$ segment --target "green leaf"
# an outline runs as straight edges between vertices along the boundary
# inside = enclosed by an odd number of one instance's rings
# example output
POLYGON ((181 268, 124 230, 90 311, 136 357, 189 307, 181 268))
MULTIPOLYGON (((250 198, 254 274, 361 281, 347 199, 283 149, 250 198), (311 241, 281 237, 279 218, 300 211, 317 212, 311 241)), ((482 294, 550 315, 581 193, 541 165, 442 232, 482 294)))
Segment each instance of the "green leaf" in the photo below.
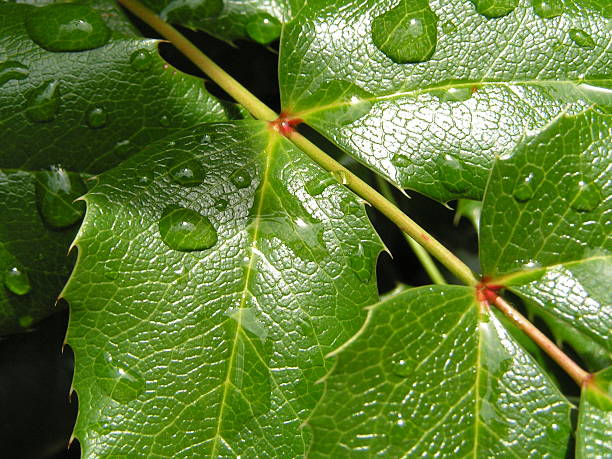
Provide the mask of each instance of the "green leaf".
POLYGON ((612 444, 610 440, 610 433, 612 429, 612 368, 608 368, 593 376, 593 380, 586 384, 582 392, 576 438, 576 458, 583 459, 598 457, 604 458, 612 456, 612 444))
POLYGON ((594 104, 611 107, 612 53, 609 46, 609 10, 605 12, 604 1, 591 1, 586 9, 581 3, 563 3, 563 14, 552 17, 527 0, 430 2, 426 0, 317 0, 308 2, 284 28, 281 44, 279 72, 283 111, 304 120, 350 154, 400 187, 412 189, 444 202, 457 197, 481 199, 494 158, 513 151, 525 133, 537 134, 562 113, 577 113, 594 104), (579 30, 592 40, 592 47, 574 36, 571 30, 579 30), (503 10, 508 12, 497 20, 486 17, 500 15, 503 10))
POLYGON ((605 349, 609 355, 612 350, 610 331, 612 327, 612 296, 608 288, 612 283, 612 240, 609 229, 612 206, 612 182, 608 179, 612 161, 609 146, 612 133, 612 121, 609 116, 589 110, 577 116, 562 116, 541 133, 525 139, 512 156, 496 161, 484 201, 481 231, 481 261, 484 273, 494 278, 494 282, 506 286, 523 298, 544 317, 552 315, 605 349))
MULTIPOLYGON (((177 72, 157 54, 157 41, 126 36, 118 32, 103 46, 80 52, 51 52, 39 46, 28 34, 26 19, 39 18, 45 27, 47 14, 53 19, 54 11, 25 5, 0 3, 0 129, 4 133, 0 158, 0 334, 27 329, 38 320, 56 311, 53 304, 67 278, 72 262, 66 255, 84 208, 84 203, 72 204, 86 190, 77 174, 87 172, 97 173, 112 167, 147 144, 178 130, 203 122, 226 120, 231 110, 206 92, 200 80, 177 72)), ((96 10, 79 5, 78 15, 84 8, 90 21, 100 26, 100 18, 105 18, 112 30, 124 32, 114 2, 92 2, 96 10)))
POLYGON ((462 217, 467 218, 472 224, 478 233, 480 227, 480 221, 482 210, 482 201, 477 201, 465 199, 460 199, 457 203, 454 220, 455 225, 457 225, 462 217))
POLYGON ((283 24, 291 19, 293 11, 298 11, 305 0, 175 0, 146 0, 142 2, 160 14, 162 18, 170 22, 194 29, 203 30, 218 38, 231 42, 242 39, 249 39, 265 45, 279 38, 283 24))
POLYGON ((77 240, 79 260, 64 294, 72 309, 67 341, 74 351, 76 362, 74 385, 79 397, 80 410, 75 432, 87 458, 144 454, 163 457, 255 455, 293 457, 304 456, 312 433, 301 426, 321 397, 323 386, 315 384, 329 369, 324 356, 350 338, 364 322, 366 305, 376 301, 375 261, 382 246, 357 198, 337 183, 288 141, 270 130, 265 122, 248 121, 203 125, 153 144, 108 173, 100 175, 99 184, 85 196, 88 211, 77 240), (180 184, 184 176, 201 177, 198 183, 180 184), (314 183, 327 183, 311 194, 314 183))
POLYGON ((490 311, 479 312, 472 288, 453 286, 428 286, 409 290, 371 307, 366 324, 357 336, 336 352, 335 368, 325 380, 325 396, 308 423, 313 429, 315 435, 310 457, 351 457, 355 456, 424 457, 439 455, 446 457, 525 457, 537 450, 539 456, 564 457, 570 431, 569 404, 529 355, 513 340, 490 311))

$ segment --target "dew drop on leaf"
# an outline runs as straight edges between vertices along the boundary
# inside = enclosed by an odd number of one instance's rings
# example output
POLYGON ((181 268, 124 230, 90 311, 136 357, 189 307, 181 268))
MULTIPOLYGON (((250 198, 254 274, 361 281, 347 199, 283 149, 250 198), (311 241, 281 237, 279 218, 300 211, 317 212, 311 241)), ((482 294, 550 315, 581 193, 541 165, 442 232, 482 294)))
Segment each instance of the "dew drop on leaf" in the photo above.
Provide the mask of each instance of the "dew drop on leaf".
POLYGON ((46 223, 55 228, 65 228, 72 225, 81 219, 85 212, 85 203, 81 201, 74 202, 76 199, 84 195, 87 191, 86 187, 81 178, 78 174, 68 172, 60 166, 52 166, 50 171, 42 171, 37 173, 36 180, 36 192, 38 208, 43 219, 46 223))
POLYGON ((160 125, 163 127, 169 127, 170 125, 170 120, 168 116, 166 115, 162 115, 159 120, 160 125))
POLYGON ((170 206, 165 209, 159 222, 159 229, 162 240, 169 247, 174 250, 185 251, 201 250, 209 248, 215 245, 218 239, 218 235, 216 230, 208 218, 193 210, 175 206, 170 206))
POLYGON ((442 102, 460 102, 465 101, 471 98, 473 94, 472 87, 457 87, 453 88, 450 88, 446 90, 435 90, 430 93, 435 96, 442 102))
POLYGON ((564 9, 564 5, 562 0, 532 0, 532 5, 536 14, 540 17, 546 19, 557 17, 563 14, 564 9))
POLYGON ((512 12, 518 6, 518 0, 471 0, 476 7, 478 13, 490 19, 502 17, 512 12))
POLYGON ((98 13, 89 6, 69 3, 56 3, 33 9, 26 19, 26 28, 32 40, 45 49, 58 52, 73 51, 80 51, 98 48, 106 44, 110 38, 111 31, 98 13))
POLYGON ((149 170, 144 170, 139 173, 138 182, 141 185, 145 186, 151 184, 154 180, 154 175, 153 171, 149 170))
POLYGON ((212 139, 210 135, 208 134, 206 134, 202 136, 201 140, 201 144, 205 146, 207 146, 211 144, 212 143, 212 139))
POLYGON ((133 52, 130 57, 130 64, 134 70, 142 72, 146 71, 150 69, 153 63, 153 59, 150 51, 145 49, 141 49, 133 52))
POLYGON ((30 92, 27 97, 27 102, 25 110, 26 117, 31 121, 36 122, 47 122, 54 119, 59 109, 60 102, 59 85, 59 81, 54 80, 45 82, 44 84, 30 92))
POLYGON ((408 167, 412 165, 413 164, 409 157, 403 154, 399 153, 395 153, 392 158, 391 161, 392 164, 397 167, 408 167))
POLYGON ((602 199, 601 193, 597 185, 593 183, 588 183, 584 181, 580 180, 571 187, 569 192, 570 194, 570 206, 575 210, 581 212, 586 212, 594 210, 600 203, 602 199))
POLYGON ((333 170, 335 171, 331 171, 331 174, 334 179, 339 183, 343 185, 345 185, 349 183, 349 174, 347 171, 343 170, 333 170))
POLYGON ((413 360, 405 358, 397 358, 392 361, 392 366, 393 372, 397 375, 401 377, 406 377, 411 375, 413 371, 415 365, 413 360))
POLYGON ((319 195, 327 188, 333 184, 337 181, 332 177, 328 176, 323 178, 317 177, 307 181, 305 184, 305 188, 308 194, 314 197, 319 195))
POLYGON ((463 177, 464 169, 459 160, 448 154, 440 157, 438 161, 438 168, 440 175, 440 180, 443 186, 449 190, 449 191, 459 193, 464 191, 469 188, 469 184, 463 177))
POLYGON ((569 35, 572 40, 577 45, 581 47, 590 49, 595 47, 597 45, 593 39, 589 34, 582 30, 573 28, 569 30, 569 35))
POLYGON ((96 358, 95 365, 96 382, 100 385, 104 393, 116 401, 121 403, 125 403, 135 399, 145 390, 145 381, 141 374, 134 369, 129 368, 116 364, 109 353, 103 352, 96 358))
POLYGON ((113 154, 117 156, 118 158, 123 159, 127 158, 132 152, 131 144, 130 140, 126 140, 118 141, 115 145, 114 149, 112 150, 113 154))
POLYGON ((17 61, 10 60, 0 63, 0 87, 9 81, 14 80, 21 80, 25 79, 29 75, 29 71, 27 66, 17 61))
POLYGON ((372 38, 375 45, 394 62, 401 64, 422 62, 430 59, 434 52, 437 44, 437 25, 438 19, 431 9, 427 0, 401 0, 396 7, 376 17, 372 23, 372 38))
POLYGON ((231 308, 227 313, 228 316, 236 321, 242 328, 251 333, 262 341, 266 339, 268 332, 261 320, 257 316, 256 308, 231 308))
POLYGON ((534 173, 532 171, 520 181, 515 187, 513 191, 513 195, 515 199, 521 202, 525 202, 529 200, 533 197, 534 193, 533 186, 534 173))
POLYGON ((89 127, 94 128, 100 128, 106 125, 107 119, 107 115, 103 108, 96 107, 89 111, 87 115, 87 123, 89 127))
POLYGON ((170 166, 169 173, 173 181, 184 186, 191 187, 199 185, 203 183, 205 175, 205 173, 199 162, 193 157, 186 155, 180 155, 175 158, 170 166))
POLYGON ((7 288, 13 293, 20 296, 29 293, 31 289, 31 285, 27 273, 23 271, 16 267, 12 267, 7 270, 4 275, 4 283, 7 288))
POLYGON ((214 204, 215 209, 220 210, 218 211, 223 211, 226 209, 228 205, 228 201, 227 200, 223 198, 220 198, 216 200, 214 204))
POLYGON ((246 29, 248 36, 253 40, 261 44, 266 45, 277 39, 280 35, 281 31, 281 24, 277 18, 265 13, 259 13, 252 17, 247 24, 246 29))
POLYGON ((229 176, 230 180, 236 187, 240 189, 248 187, 252 183, 252 179, 249 173, 244 169, 237 169, 229 176))

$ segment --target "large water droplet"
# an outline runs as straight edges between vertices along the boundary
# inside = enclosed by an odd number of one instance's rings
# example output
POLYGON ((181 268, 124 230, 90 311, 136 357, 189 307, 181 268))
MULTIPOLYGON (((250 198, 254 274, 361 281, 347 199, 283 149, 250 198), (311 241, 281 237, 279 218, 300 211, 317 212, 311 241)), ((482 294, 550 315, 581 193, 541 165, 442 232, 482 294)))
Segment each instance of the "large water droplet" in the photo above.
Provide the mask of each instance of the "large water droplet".
POLYGON ((575 211, 586 212, 594 210, 602 201, 602 196, 598 186, 594 183, 590 183, 580 180, 570 188, 570 196, 574 198, 570 200, 570 205, 575 211))
POLYGON ((435 96, 442 102, 460 102, 465 101, 471 98, 474 92, 472 85, 468 87, 455 87, 444 90, 435 90, 430 93, 435 96))
POLYGON ((25 111, 26 117, 33 122, 47 122, 52 120, 56 115, 59 109, 60 102, 59 85, 59 80, 46 81, 43 85, 31 91, 27 97, 27 103, 25 111))
POLYGON ((95 365, 96 383, 99 384, 105 394, 109 396, 114 400, 121 403, 126 403, 135 399, 145 390, 145 380, 139 372, 133 369, 117 364, 108 353, 104 352, 96 358, 95 365))
POLYGON ((437 45, 437 25, 438 19, 431 9, 427 0, 401 0, 396 7, 376 17, 372 23, 372 38, 375 45, 394 62, 402 64, 423 62, 431 58, 437 45))
POLYGON ((253 308, 232 308, 228 311, 227 315, 238 322, 243 328, 263 341, 267 338, 268 332, 263 323, 257 316, 257 311, 253 308))
POLYGON ((39 210, 46 223, 55 228, 64 228, 70 226, 80 220, 85 212, 85 203, 81 201, 73 202, 78 198, 86 193, 87 189, 80 176, 74 173, 69 173, 61 167, 57 166, 52 166, 50 171, 42 171, 37 173, 36 193, 39 210))
POLYGON ((525 202, 529 200, 533 197, 534 193, 533 186, 534 186, 533 182, 535 174, 531 172, 522 179, 515 187, 513 191, 513 195, 515 199, 521 202, 525 202))
POLYGON ((205 175, 204 170, 199 162, 195 158, 188 155, 178 155, 173 161, 170 167, 169 173, 172 179, 177 183, 184 186, 190 187, 199 185, 203 183, 205 175))
POLYGON ((159 229, 161 237, 164 243, 174 250, 185 251, 201 250, 209 248, 215 245, 218 239, 218 235, 216 230, 208 218, 195 211, 177 206, 170 206, 165 209, 159 222, 159 229))
POLYGON ((532 5, 536 14, 542 18, 547 19, 557 17, 563 14, 564 9, 564 5, 562 0, 532 0, 532 5))
POLYGON ((280 36, 281 30, 281 24, 277 18, 264 13, 259 13, 251 18, 246 27, 247 33, 251 39, 261 44, 266 45, 275 40, 280 36))
POLYGON ((478 13, 488 18, 496 18, 504 16, 512 12, 518 6, 518 0, 471 0, 476 7, 478 13))
POLYGON ((21 63, 17 61, 10 60, 0 63, 0 87, 6 83, 11 80, 22 80, 26 78, 29 74, 28 67, 21 63))
POLYGON ((150 51, 145 49, 140 49, 133 52, 130 57, 130 63, 133 69, 138 70, 136 71, 144 72, 150 69, 153 63, 153 59, 152 55, 150 51))
POLYGON ((230 175, 229 179, 236 187, 240 189, 248 187, 252 183, 252 179, 249 173, 246 169, 237 169, 230 175))
POLYGON ((98 13, 89 6, 69 3, 56 3, 40 7, 34 8, 26 16, 26 28, 33 41, 43 48, 52 51, 62 52, 67 51, 79 51, 97 48, 106 44, 110 37, 111 31, 98 13))
POLYGON ((112 152, 120 159, 124 159, 128 157, 132 152, 132 148, 130 140, 126 140, 118 141, 115 146, 112 152))
POLYGON ((468 189, 469 183, 464 179, 463 175, 465 171, 460 161, 452 156, 447 154, 441 157, 438 161, 438 167, 440 175, 440 180, 444 187, 452 192, 459 193, 463 192, 468 189))
POLYGON ((17 295, 24 295, 28 293, 31 289, 31 285, 27 273, 23 271, 16 267, 12 267, 5 272, 4 277, 4 283, 7 288, 13 293, 17 295))
POLYGON ((351 256, 347 257, 351 269, 362 282, 366 282, 370 280, 372 276, 373 270, 372 260, 369 256, 370 254, 366 252, 364 245, 360 242, 357 247, 357 252, 351 256))
POLYGON ((332 177, 328 176, 323 178, 317 177, 310 180, 305 183, 305 188, 308 194, 314 197, 319 195, 327 188, 333 184, 337 181, 332 177))
POLYGON ((413 164, 409 157, 407 155, 399 153, 395 153, 392 158, 391 161, 392 164, 397 167, 403 168, 411 166, 413 164))
POLYGON ((572 40, 579 46, 585 48, 590 48, 588 49, 595 48, 596 44, 593 38, 589 34, 582 30, 573 28, 569 30, 569 35, 572 40))
POLYGON ((87 115, 87 124, 92 128, 100 128, 106 125, 107 119, 107 115, 103 108, 96 107, 89 111, 87 115))
POLYGON ((194 24, 204 18, 217 16, 223 10, 223 0, 172 0, 160 13, 161 18, 169 22, 180 23, 187 25, 194 24))

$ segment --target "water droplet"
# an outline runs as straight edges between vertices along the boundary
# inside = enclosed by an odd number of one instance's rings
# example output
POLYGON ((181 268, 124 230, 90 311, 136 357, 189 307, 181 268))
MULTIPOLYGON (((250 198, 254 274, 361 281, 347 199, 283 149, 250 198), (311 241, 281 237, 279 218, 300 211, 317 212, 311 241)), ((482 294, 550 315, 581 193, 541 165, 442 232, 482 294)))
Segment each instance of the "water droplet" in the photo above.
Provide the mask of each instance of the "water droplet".
POLYGON ((34 321, 33 317, 29 316, 26 315, 19 318, 19 325, 23 328, 30 328, 34 321))
POLYGON ((187 26, 194 25, 203 18, 213 17, 218 15, 223 10, 223 0, 172 0, 160 13, 161 18, 169 22, 177 23, 181 23, 187 26))
POLYGON ((257 337, 262 341, 266 339, 268 332, 262 322, 258 317, 255 308, 232 308, 226 313, 229 317, 237 321, 243 328, 257 337))
POLYGON ((582 30, 573 28, 569 30, 569 35, 572 40, 576 44, 581 47, 586 48, 595 48, 596 44, 592 37, 588 34, 582 30))
POLYGON ((252 183, 252 179, 249 173, 244 169, 237 169, 230 175, 229 179, 236 187, 240 189, 248 187, 252 183))
POLYGON ((154 175, 153 171, 149 170, 145 170, 140 172, 138 179, 139 184, 145 186, 151 184, 154 180, 154 175))
POLYGON ((208 134, 206 134, 202 136, 201 140, 201 144, 206 146, 211 144, 212 143, 212 139, 210 135, 208 134))
POLYGON ((33 122, 47 122, 52 120, 56 115, 59 109, 60 102, 59 85, 59 80, 46 81, 43 85, 31 91, 27 97, 27 103, 25 111, 26 117, 33 122))
POLYGON ((333 170, 335 171, 331 171, 331 174, 334 179, 339 183, 345 185, 349 183, 349 179, 350 179, 349 173, 345 170, 333 170))
POLYGON ((588 212, 593 210, 601 203, 602 199, 601 192, 596 184, 587 182, 580 180, 570 188, 570 205, 574 210, 582 212, 588 212))
POLYGON ((144 392, 145 386, 145 380, 138 371, 116 364, 110 354, 105 352, 96 357, 95 366, 96 382, 102 388, 103 392, 119 403, 126 403, 135 399, 144 392))
POLYGON ((470 185, 463 177, 464 169, 459 160, 448 154, 440 157, 438 161, 438 168, 441 182, 450 192, 459 193, 466 191, 470 185))
POLYGON ((520 181, 515 187, 513 191, 513 195, 515 199, 521 202, 525 202, 529 200, 533 197, 534 193, 533 186, 534 173, 532 171, 520 181))
POLYGON ((57 3, 31 9, 26 17, 26 28, 33 41, 43 48, 52 51, 62 52, 67 51, 82 51, 101 47, 107 43, 112 32, 98 13, 89 6, 69 3, 57 3))
POLYGON ((17 295, 24 295, 31 291, 31 285, 27 273, 23 271, 16 267, 12 267, 5 272, 4 279, 4 283, 7 288, 13 293, 17 295))
POLYGON ((130 57, 130 63, 133 69, 142 72, 149 70, 152 66, 153 62, 153 57, 150 51, 144 49, 140 49, 133 52, 130 57))
POLYGON ((160 125, 163 127, 169 127, 170 125, 170 120, 168 116, 166 115, 162 115, 159 120, 160 125))
POLYGON ((178 155, 173 161, 170 167, 169 172, 172 179, 177 183, 184 186, 191 187, 199 185, 203 183, 205 175, 204 170, 199 162, 193 157, 186 155, 178 155))
POLYGON ((546 19, 557 17, 563 14, 564 9, 564 5, 562 0, 532 0, 532 5, 536 14, 540 17, 546 19))
POLYGON ((28 67, 21 63, 17 61, 12 61, 11 60, 0 63, 0 87, 6 83, 11 80, 22 80, 26 78, 29 74, 28 67))
POLYGON ((442 102, 462 102, 467 100, 471 98, 474 92, 472 86, 467 87, 456 87, 450 88, 446 90, 435 90, 430 93, 435 96, 442 102))
POLYGON ((447 34, 454 33, 452 32, 456 31, 457 27, 454 23, 450 21, 447 21, 443 23, 442 28, 443 32, 447 34))
POLYGON ((101 128, 106 124, 107 120, 107 114, 102 108, 96 107, 89 111, 87 115, 87 124, 92 128, 101 128))
POLYGON ((398 358, 393 360, 392 363, 393 372, 397 375, 402 377, 406 377, 411 375, 413 371, 415 365, 413 360, 409 359, 402 359, 398 358))
POLYGON ((512 12, 518 6, 518 0, 471 0, 476 7, 478 13, 490 19, 504 16, 512 12))
POLYGON ((407 155, 399 153, 395 153, 392 158, 391 160, 392 164, 396 166, 397 167, 401 167, 402 168, 411 166, 413 164, 409 157, 407 155))
POLYGON ((208 218, 195 211, 177 206, 170 206, 165 209, 159 222, 159 229, 161 237, 164 243, 174 250, 185 251, 201 250, 210 248, 216 244, 218 239, 218 235, 216 230, 208 218))
POLYGON ((316 177, 310 180, 305 183, 305 188, 308 194, 314 197, 319 195, 327 188, 333 184, 337 182, 333 177, 327 176, 322 178, 320 177, 316 177))
POLYGON ((429 6, 428 0, 401 0, 396 7, 376 17, 372 23, 372 38, 375 45, 387 56, 395 62, 401 64, 422 62, 430 59, 434 52, 437 44, 437 25, 438 19, 429 6))
POLYGON ((281 25, 278 19, 270 15, 264 13, 260 13, 253 16, 248 23, 246 27, 247 33, 251 39, 261 44, 266 45, 275 40, 280 36, 281 30, 281 25))
POLYGON ((118 158, 123 159, 127 158, 132 152, 131 144, 130 140, 125 139, 127 140, 118 141, 115 145, 113 152, 118 158))
POLYGON ((81 201, 73 202, 78 198, 85 194, 87 190, 81 178, 78 174, 68 172, 60 166, 52 166, 50 171, 44 171, 38 172, 36 177, 37 181, 36 186, 37 201, 39 210, 45 222, 55 228, 64 228, 70 226, 80 220, 85 212, 85 203, 81 201))
POLYGON ((227 208, 228 204, 228 202, 226 199, 220 198, 215 201, 214 206, 217 210, 222 211, 223 211, 227 208))

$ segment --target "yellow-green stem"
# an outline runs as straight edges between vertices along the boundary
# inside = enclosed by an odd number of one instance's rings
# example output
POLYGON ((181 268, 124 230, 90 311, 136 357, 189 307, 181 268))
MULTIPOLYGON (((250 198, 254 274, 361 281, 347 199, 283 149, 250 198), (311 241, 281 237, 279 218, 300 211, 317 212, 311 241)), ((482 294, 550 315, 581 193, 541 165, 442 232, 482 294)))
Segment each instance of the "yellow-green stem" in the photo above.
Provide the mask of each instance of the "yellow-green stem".
MULTIPOLYGON (((447 283, 434 261, 426 250, 410 236, 406 233, 403 233, 405 239, 434 284, 441 285, 446 285, 447 283)), ((392 189, 388 182, 384 180, 379 176, 377 174, 376 181, 379 189, 386 198, 391 202, 396 205, 398 205, 393 195, 392 189)))

